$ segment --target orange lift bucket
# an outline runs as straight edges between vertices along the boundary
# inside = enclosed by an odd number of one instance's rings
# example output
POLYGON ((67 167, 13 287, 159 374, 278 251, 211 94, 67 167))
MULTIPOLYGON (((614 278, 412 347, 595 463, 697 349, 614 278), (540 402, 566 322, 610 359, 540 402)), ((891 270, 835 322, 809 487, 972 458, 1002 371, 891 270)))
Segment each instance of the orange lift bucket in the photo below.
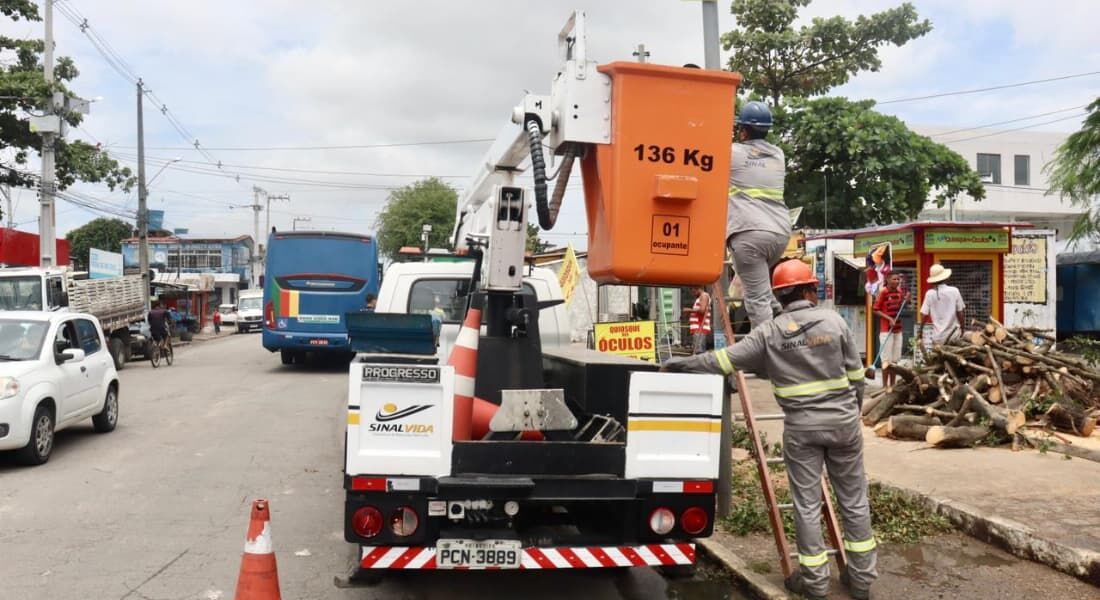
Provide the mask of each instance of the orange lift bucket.
POLYGON ((599 144, 581 161, 588 221, 588 272, 599 283, 694 285, 710 283, 718 278, 724 257, 728 183, 733 125, 734 97, 742 76, 735 73, 629 62, 614 62, 597 68, 611 78, 612 123, 610 144, 599 144))

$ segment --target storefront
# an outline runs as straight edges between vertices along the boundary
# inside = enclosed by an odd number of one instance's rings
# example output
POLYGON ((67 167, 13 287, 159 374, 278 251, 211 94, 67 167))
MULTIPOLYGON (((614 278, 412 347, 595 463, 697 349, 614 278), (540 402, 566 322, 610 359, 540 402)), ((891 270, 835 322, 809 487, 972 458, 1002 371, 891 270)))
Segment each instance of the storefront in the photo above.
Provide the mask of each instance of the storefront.
MULTIPOLYGON (((953 271, 949 284, 959 289, 966 305, 965 319, 984 321, 991 317, 1003 321, 1005 310, 1004 280, 1005 272, 1005 257, 1012 249, 1012 229, 1031 226, 1023 223, 916 222, 908 224, 848 231, 828 236, 833 239, 850 239, 853 245, 852 258, 862 265, 871 250, 889 242, 892 258, 892 272, 900 273, 911 297, 901 316, 904 330, 904 346, 908 349, 916 332, 917 316, 921 300, 930 286, 926 283, 931 265, 939 263, 953 271)), ((878 322, 871 309, 873 298, 865 294, 865 326, 866 347, 874 350, 867 353, 867 362, 873 360, 878 348, 878 322)))

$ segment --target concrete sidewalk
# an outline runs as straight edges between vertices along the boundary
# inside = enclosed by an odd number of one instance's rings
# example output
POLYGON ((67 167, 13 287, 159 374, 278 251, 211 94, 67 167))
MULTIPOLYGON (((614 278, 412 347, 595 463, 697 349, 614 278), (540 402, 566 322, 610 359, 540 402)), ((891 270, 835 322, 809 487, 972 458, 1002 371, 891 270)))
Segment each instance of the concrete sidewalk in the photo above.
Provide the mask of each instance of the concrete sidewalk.
MULTIPOLYGON (((1068 460, 1060 454, 1023 450, 1015 453, 1006 448, 985 448, 950 450, 927 449, 924 444, 877 438, 869 428, 864 428, 866 469, 871 479, 917 498, 932 510, 942 512, 961 530, 981 540, 995 545, 1018 557, 1036 561, 1096 585, 1100 585, 1100 485, 1100 463, 1079 459, 1068 460)), ((749 379, 749 391, 756 414, 780 412, 767 381, 749 379)), ((769 442, 782 441, 782 422, 771 421, 760 424, 769 442)), ((736 551, 735 544, 719 535, 710 542, 736 551)), ((739 402, 735 396, 734 413, 740 413, 739 402)))

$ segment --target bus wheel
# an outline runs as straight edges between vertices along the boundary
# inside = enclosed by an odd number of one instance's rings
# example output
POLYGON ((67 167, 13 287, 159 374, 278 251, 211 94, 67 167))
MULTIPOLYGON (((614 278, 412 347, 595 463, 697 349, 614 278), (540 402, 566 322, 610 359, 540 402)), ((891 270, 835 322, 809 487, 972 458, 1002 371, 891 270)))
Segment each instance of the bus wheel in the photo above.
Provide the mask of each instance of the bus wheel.
POLYGON ((281 363, 284 365, 290 365, 294 364, 295 360, 295 354, 292 350, 285 349, 280 350, 281 363))

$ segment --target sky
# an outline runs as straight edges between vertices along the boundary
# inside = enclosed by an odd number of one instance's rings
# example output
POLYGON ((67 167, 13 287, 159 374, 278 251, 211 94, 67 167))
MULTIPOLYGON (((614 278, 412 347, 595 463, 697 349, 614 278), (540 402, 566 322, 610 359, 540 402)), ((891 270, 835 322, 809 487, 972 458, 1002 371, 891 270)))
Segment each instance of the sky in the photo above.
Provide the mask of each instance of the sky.
MULTIPOLYGON (((136 164, 136 86, 112 67, 60 9, 86 21, 181 124, 183 136, 150 100, 144 101, 149 209, 165 211, 165 227, 189 229, 192 236, 233 236, 253 233, 253 185, 290 199, 271 201, 271 226, 371 232, 390 190, 432 174, 461 189, 525 92, 548 94, 559 63, 555 36, 575 7, 587 12, 589 55, 597 61, 630 60, 636 44, 645 43, 651 62, 675 65, 704 62, 700 4, 685 0, 447 1, 260 0, 165 2, 133 0, 63 0, 54 19, 58 54, 73 57, 82 75, 70 86, 84 98, 97 98, 83 125, 68 135, 100 144, 128 167, 136 164)), ((831 94, 887 101, 1100 71, 1100 46, 1095 45, 1095 0, 1048 0, 1038 12, 1033 0, 915 0, 918 13, 933 22, 933 32, 900 48, 884 47, 880 72, 861 74, 831 94)), ((1100 75, 980 93, 882 104, 879 108, 912 124, 967 128, 1053 112, 1002 127, 1071 132, 1081 125, 1080 108, 1100 95, 1100 75)), ((556 244, 586 245, 583 196, 569 192, 556 228, 542 237, 556 244)), ((802 19, 838 15, 852 18, 899 4, 888 0, 817 0, 802 12, 802 19)), ((37 231, 37 199, 34 190, 14 190, 14 221, 26 231, 37 231)), ((136 193, 111 192, 103 186, 80 184, 77 191, 131 213, 136 209, 136 193)), ((100 214, 63 202, 58 205, 58 233, 77 227, 100 214)), ((41 37, 42 23, 6 22, 0 34, 41 37)), ((720 31, 736 26, 726 2, 719 2, 720 31)))

